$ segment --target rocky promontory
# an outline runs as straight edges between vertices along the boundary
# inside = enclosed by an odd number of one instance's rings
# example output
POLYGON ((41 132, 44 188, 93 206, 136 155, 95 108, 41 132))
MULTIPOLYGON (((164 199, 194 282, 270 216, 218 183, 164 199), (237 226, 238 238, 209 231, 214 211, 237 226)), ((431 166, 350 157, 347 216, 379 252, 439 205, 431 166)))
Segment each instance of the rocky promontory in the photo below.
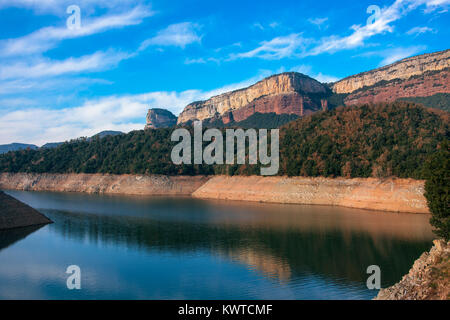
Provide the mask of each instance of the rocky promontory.
POLYGON ((434 240, 434 245, 429 252, 425 252, 415 262, 409 273, 404 276, 401 281, 391 287, 380 290, 375 300, 450 300, 450 243, 443 240, 434 240))
POLYGON ((287 72, 268 77, 249 87, 218 95, 204 101, 193 102, 185 107, 178 118, 178 124, 186 123, 191 121, 215 118, 222 118, 225 124, 231 121, 240 121, 245 119, 256 112, 263 113, 268 113, 273 112, 277 114, 295 114, 301 116, 316 111, 321 110, 326 107, 326 102, 325 98, 329 92, 328 88, 319 82, 305 75, 295 72, 287 72))
POLYGON ((165 109, 155 108, 153 108, 148 110, 145 129, 147 129, 152 128, 152 129, 172 127, 172 126, 176 125, 177 121, 177 117, 172 113, 169 111, 165 109))
POLYGON ((42 214, 36 210, 14 198, 0 191, 0 230, 31 226, 36 225, 41 225, 45 224, 52 223, 52 221, 42 214))

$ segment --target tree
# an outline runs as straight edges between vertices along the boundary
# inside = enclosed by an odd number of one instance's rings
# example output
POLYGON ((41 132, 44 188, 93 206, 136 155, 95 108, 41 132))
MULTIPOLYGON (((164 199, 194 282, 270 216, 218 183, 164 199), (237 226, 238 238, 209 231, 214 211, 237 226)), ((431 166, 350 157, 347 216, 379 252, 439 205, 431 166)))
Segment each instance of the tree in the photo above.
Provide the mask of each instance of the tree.
POLYGON ((440 144, 440 150, 435 153, 430 157, 425 166, 425 175, 427 179, 425 185, 425 196, 427 199, 428 206, 432 215, 430 222, 435 229, 434 233, 448 241, 450 240, 450 210, 449 206, 450 198, 449 194, 450 184, 450 145, 449 140, 446 140, 440 144))

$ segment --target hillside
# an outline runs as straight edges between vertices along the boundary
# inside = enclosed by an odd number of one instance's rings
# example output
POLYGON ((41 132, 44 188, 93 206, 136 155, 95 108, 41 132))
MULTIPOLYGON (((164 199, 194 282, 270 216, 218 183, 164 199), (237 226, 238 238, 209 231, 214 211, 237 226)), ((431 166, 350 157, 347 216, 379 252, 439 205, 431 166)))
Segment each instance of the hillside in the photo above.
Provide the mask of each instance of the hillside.
MULTIPOLYGON (((442 111, 436 111, 406 102, 391 103, 374 106, 342 107, 329 111, 317 113, 288 123, 280 128, 280 175, 302 176, 353 177, 379 177, 390 176, 422 178, 422 166, 428 156, 436 151, 440 142, 449 138, 449 114, 442 111)), ((175 166, 170 159, 170 153, 174 143, 170 142, 171 128, 134 131, 126 134, 90 140, 80 139, 66 143, 54 149, 24 150, 0 155, 0 172, 99 173, 109 173, 122 174, 126 173, 145 174, 189 175, 204 174, 259 174, 259 165, 234 165, 230 166, 218 165, 187 165, 175 166)))
POLYGON ((11 151, 15 151, 29 148, 32 149, 37 149, 38 147, 38 146, 31 144, 16 143, 12 143, 10 144, 0 145, 0 154, 5 153, 11 151))

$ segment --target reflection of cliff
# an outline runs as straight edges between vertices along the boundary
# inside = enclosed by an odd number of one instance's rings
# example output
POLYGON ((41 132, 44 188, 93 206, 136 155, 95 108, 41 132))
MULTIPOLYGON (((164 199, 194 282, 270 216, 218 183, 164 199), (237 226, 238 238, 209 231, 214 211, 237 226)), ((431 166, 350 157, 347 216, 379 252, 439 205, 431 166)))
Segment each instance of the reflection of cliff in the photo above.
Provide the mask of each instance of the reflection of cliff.
POLYGON ((124 217, 64 212, 47 210, 45 211, 56 223, 49 228, 66 236, 97 242, 112 243, 147 250, 179 251, 183 252, 209 250, 221 256, 241 261, 266 276, 283 280, 309 273, 332 278, 336 281, 343 279, 364 282, 367 277, 365 271, 368 265, 377 264, 384 270, 390 270, 382 280, 384 285, 389 285, 397 281, 409 269, 410 265, 420 252, 429 249, 428 240, 400 240, 382 236, 374 237, 364 232, 351 232, 344 234, 338 230, 319 230, 312 227, 309 231, 295 228, 282 228, 233 224, 194 223, 169 221, 159 221, 138 217, 124 217))

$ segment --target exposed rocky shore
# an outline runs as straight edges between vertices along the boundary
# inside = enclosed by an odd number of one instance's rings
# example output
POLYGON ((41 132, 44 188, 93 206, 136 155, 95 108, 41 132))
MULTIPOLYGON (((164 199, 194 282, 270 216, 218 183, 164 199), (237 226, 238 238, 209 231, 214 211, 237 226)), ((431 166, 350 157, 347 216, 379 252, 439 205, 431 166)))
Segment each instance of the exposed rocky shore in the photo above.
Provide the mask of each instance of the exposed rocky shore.
POLYGON ((253 201, 275 203, 304 204, 331 205, 385 211, 419 213, 429 213, 424 193, 424 181, 409 179, 391 179, 359 178, 353 179, 337 178, 279 177, 245 176, 184 176, 138 175, 86 174, 60 174, 0 173, 0 189, 8 189, 42 191, 75 192, 116 194, 157 195, 183 195, 206 199, 231 200, 253 201))
POLYGON ((450 300, 450 243, 443 240, 434 240, 434 245, 429 252, 425 252, 415 262, 409 273, 404 276, 401 281, 391 287, 380 290, 375 300, 450 300))
POLYGON ((52 221, 45 216, 29 206, 6 194, 0 190, 0 230, 31 226, 52 223, 52 221))

